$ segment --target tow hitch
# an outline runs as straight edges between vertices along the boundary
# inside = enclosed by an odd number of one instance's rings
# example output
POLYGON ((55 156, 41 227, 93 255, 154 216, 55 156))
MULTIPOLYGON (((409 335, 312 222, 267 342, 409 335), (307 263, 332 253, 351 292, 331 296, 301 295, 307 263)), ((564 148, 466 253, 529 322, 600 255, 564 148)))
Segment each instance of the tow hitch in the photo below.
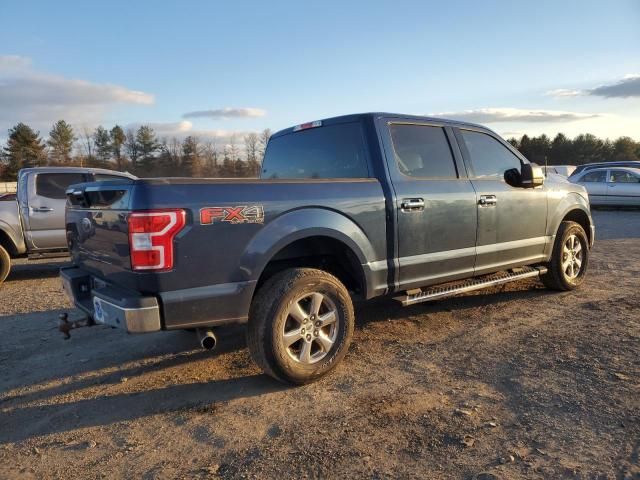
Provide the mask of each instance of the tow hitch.
POLYGON ((65 340, 70 338, 70 331, 74 329, 85 327, 89 327, 95 325, 95 321, 90 317, 88 316, 82 319, 71 321, 68 320, 68 313, 60 313, 59 318, 58 328, 63 334, 65 340))

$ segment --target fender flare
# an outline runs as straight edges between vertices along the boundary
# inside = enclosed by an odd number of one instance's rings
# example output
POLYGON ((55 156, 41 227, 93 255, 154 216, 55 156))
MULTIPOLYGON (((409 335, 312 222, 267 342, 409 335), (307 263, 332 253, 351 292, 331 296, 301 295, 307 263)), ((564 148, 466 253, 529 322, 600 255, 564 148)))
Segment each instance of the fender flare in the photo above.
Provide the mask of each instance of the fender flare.
POLYGON ((586 232, 590 239, 591 244, 593 241, 593 220, 591 215, 589 202, 585 197, 575 192, 570 192, 559 202, 550 218, 547 227, 547 235, 554 238, 563 219, 571 212, 577 210, 585 214, 588 220, 590 228, 586 232))
POLYGON ((364 271, 360 272, 365 283, 364 288, 368 295, 372 284, 371 273, 366 266, 377 261, 374 248, 364 232, 355 222, 346 216, 333 210, 317 207, 313 207, 290 211, 269 222, 258 234, 254 236, 247 246, 239 261, 240 270, 248 281, 257 282, 267 265, 278 252, 295 241, 313 237, 328 237, 343 243, 355 255, 364 271))
POLYGON ((15 231, 11 226, 4 221, 0 220, 0 243, 6 248, 11 256, 16 256, 21 254, 25 252, 26 250, 24 243, 19 237, 17 238, 15 231), (1 241, 2 237, 4 237, 8 240, 9 244, 7 245, 1 241))

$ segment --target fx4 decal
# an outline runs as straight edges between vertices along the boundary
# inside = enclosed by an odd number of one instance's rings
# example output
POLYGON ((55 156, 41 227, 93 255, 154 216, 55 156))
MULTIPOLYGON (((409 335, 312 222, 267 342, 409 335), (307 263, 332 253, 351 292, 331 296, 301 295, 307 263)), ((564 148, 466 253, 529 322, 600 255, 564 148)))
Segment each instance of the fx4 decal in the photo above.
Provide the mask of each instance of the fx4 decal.
POLYGON ((226 222, 234 224, 245 223, 260 224, 264 224, 264 210, 262 205, 251 205, 249 206, 221 207, 205 207, 200 210, 200 223, 203 225, 208 225, 220 222, 226 222))

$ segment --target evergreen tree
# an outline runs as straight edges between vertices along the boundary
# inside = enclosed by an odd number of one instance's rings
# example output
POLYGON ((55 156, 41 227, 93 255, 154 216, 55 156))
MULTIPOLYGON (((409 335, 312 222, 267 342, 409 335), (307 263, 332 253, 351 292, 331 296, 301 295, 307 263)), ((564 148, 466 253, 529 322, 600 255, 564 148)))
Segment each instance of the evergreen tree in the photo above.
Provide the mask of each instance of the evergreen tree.
POLYGON ((235 166, 233 161, 231 157, 229 146, 225 145, 223 152, 223 159, 222 168, 220 174, 221 177, 225 178, 234 177, 235 175, 235 166))
POLYGON ((611 155, 613 160, 640 160, 640 151, 638 148, 638 144, 629 137, 620 137, 613 143, 611 155))
POLYGON ((24 123, 20 122, 8 131, 9 135, 5 152, 7 159, 7 167, 5 173, 5 177, 12 181, 16 180, 18 171, 22 168, 37 166, 41 166, 45 160, 45 146, 39 136, 39 132, 36 132, 24 123))
POLYGON ((125 133, 119 125, 115 125, 110 132, 110 138, 112 151, 115 158, 117 170, 122 171, 124 170, 124 164, 122 156, 122 150, 124 143, 125 145, 126 137, 125 133))
POLYGON ((549 153, 548 164, 553 165, 560 165, 575 164, 575 159, 572 154, 572 141, 563 134, 558 132, 551 143, 551 148, 549 153))
POLYGON ((201 176, 202 172, 202 162, 199 151, 198 138, 191 136, 187 136, 184 140, 182 146, 182 170, 181 174, 184 176, 197 177, 201 176))
POLYGON ((103 168, 108 167, 108 164, 111 157, 112 149, 110 134, 104 127, 98 125, 93 135, 97 161, 97 165, 103 168))
POLYGON ((53 126, 49 133, 49 138, 46 142, 50 148, 49 155, 50 163, 56 165, 70 165, 72 162, 71 156, 74 143, 76 139, 73 129, 70 125, 63 120, 58 120, 53 126))
POLYGON ((150 126, 143 125, 136 131, 136 141, 141 159, 142 163, 141 168, 146 175, 152 174, 154 155, 160 147, 154 131, 150 126))

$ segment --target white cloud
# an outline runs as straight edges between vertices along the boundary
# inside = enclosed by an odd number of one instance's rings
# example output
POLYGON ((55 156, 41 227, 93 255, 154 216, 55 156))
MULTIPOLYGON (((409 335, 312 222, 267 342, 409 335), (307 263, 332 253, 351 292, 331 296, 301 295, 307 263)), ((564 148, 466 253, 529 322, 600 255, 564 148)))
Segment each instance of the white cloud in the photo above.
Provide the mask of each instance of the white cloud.
POLYGON ((579 96, 584 94, 584 91, 580 90, 570 89, 553 89, 555 90, 548 91, 545 95, 556 97, 572 97, 579 96))
POLYGON ((154 96, 148 93, 116 85, 95 83, 79 79, 72 79, 46 72, 38 71, 32 67, 30 59, 13 55, 0 56, 0 131, 4 131, 19 121, 28 123, 38 129, 48 129, 55 120, 63 118, 73 124, 96 124, 103 120, 104 115, 119 104, 138 105, 149 105, 154 103, 154 96))
POLYGON ((161 137, 165 136, 169 137, 176 136, 184 136, 189 135, 192 128, 192 122, 188 121, 182 121, 178 122, 162 122, 132 123, 127 125, 124 129, 131 129, 136 130, 143 125, 148 126, 154 130, 157 136, 161 137))
POLYGON ((607 98, 619 98, 640 97, 640 74, 629 74, 624 76, 621 80, 611 83, 598 86, 593 88, 580 90, 568 89, 557 89, 547 92, 547 95, 558 97, 591 96, 597 96, 607 98))
POLYGON ((448 112, 432 114, 431 116, 450 118, 458 120, 476 123, 499 123, 512 122, 533 123, 566 122, 595 118, 602 116, 601 114, 582 113, 574 112, 551 110, 535 110, 511 108, 483 108, 456 112, 448 112))
POLYGON ((232 143, 234 143, 239 146, 243 143, 245 136, 250 133, 260 133, 256 131, 244 130, 213 129, 211 130, 194 130, 191 121, 182 121, 178 122, 159 122, 133 123, 126 125, 125 130, 131 129, 136 130, 143 125, 151 127, 159 139, 169 139, 175 138, 182 140, 188 136, 196 137, 202 143, 214 143, 221 148, 232 143))
POLYGON ((227 107, 225 108, 204 110, 188 112, 183 114, 183 118, 203 118, 218 119, 241 118, 249 118, 262 117, 266 115, 266 110, 252 107, 240 108, 227 107))

